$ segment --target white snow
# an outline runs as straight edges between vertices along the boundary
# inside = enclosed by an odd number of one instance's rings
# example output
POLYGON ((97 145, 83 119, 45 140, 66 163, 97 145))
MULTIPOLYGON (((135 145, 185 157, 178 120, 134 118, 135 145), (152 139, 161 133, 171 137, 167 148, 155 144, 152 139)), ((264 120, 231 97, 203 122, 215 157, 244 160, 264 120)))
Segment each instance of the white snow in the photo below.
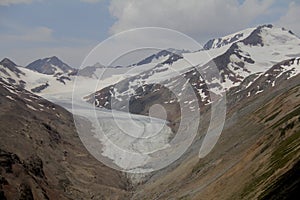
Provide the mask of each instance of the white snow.
POLYGON ((289 66, 284 66, 283 70, 284 69, 286 71, 290 71, 291 73, 289 75, 288 79, 289 79, 299 74, 300 72, 300 63, 298 66, 296 62, 297 62, 296 60, 299 59, 300 59, 300 57, 298 58, 296 58, 296 59, 293 64, 289 66))
POLYGON ((272 87, 276 86, 275 85, 275 81, 272 82, 272 87))
POLYGON ((32 100, 27 98, 24 98, 24 100, 31 102, 32 102, 32 100))
POLYGON ((280 28, 272 28, 270 31, 265 28, 262 33, 263 41, 265 45, 263 47, 249 46, 239 44, 240 48, 244 51, 249 53, 251 57, 256 63, 252 65, 246 64, 246 68, 251 71, 251 75, 258 72, 265 72, 276 63, 280 62, 284 60, 290 59, 292 54, 299 54, 300 50, 300 40, 296 36, 292 35, 286 31, 284 31, 280 28))
POLYGON ((37 111, 37 109, 32 106, 28 104, 26 104, 27 107, 35 111, 37 111))
MULTIPOLYGON (((243 34, 243 35, 239 37, 237 41, 244 39, 250 35, 251 33, 255 28, 249 28, 247 29, 246 29, 242 31, 234 33, 218 39, 215 39, 214 44, 213 42, 212 48, 217 48, 217 45, 220 43, 224 43, 225 41, 229 41, 228 42, 238 34, 243 34)), ((233 43, 229 44, 230 45, 233 43)))
POLYGON ((11 100, 15 101, 15 99, 8 95, 6 95, 7 98, 11 100))
POLYGON ((263 90, 260 90, 256 92, 255 95, 263 92, 263 90))
POLYGON ((10 93, 18 95, 19 94, 12 89, 12 88, 5 86, 4 86, 10 93))

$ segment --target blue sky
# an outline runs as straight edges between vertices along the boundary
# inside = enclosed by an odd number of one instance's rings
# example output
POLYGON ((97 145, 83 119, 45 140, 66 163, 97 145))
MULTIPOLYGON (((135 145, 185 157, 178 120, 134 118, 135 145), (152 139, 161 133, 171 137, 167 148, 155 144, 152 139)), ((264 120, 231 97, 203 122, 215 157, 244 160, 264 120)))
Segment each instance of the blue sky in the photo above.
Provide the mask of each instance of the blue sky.
POLYGON ((56 55, 60 57, 67 63, 75 67, 79 66, 82 61, 92 48, 108 37, 118 32, 132 28, 147 26, 155 26, 169 28, 185 33, 202 43, 211 38, 218 37, 260 24, 270 23, 291 29, 300 36, 299 16, 300 2, 296 0, 216 0, 212 1, 200 0, 187 0, 183 1, 169 0, 110 0, 0 0, 0 41, 1 45, 0 52, 1 57, 9 57, 18 64, 25 65, 38 58, 56 55))
POLYGON ((47 0, 49 1, 44 1, 27 4, 19 4, 8 6, 0 6, 1 26, 1 33, 15 33, 16 29, 23 28, 47 27, 54 30, 53 36, 61 39, 67 36, 80 39, 89 39, 96 40, 103 39, 108 36, 108 28, 113 24, 113 20, 110 16, 108 9, 109 5, 109 1, 102 1, 94 3, 87 3, 74 0, 60 1, 62 0, 47 0))

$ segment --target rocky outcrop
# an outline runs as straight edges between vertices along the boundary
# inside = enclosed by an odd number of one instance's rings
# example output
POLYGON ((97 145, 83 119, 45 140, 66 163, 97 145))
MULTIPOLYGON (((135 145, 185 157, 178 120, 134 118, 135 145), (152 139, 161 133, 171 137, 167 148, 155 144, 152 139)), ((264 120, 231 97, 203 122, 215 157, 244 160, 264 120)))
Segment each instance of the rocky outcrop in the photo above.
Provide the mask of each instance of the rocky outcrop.
POLYGON ((33 62, 26 66, 26 68, 45 74, 50 75, 54 75, 57 71, 59 69, 64 73, 69 73, 73 71, 73 68, 72 68, 68 65, 55 56, 51 57, 42 59, 39 59, 33 62))

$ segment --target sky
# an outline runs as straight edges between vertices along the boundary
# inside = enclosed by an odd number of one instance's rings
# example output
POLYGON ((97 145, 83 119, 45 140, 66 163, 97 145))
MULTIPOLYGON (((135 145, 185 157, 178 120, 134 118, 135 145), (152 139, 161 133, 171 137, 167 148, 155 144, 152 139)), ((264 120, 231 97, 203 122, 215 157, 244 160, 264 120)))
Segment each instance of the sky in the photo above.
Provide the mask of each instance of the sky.
POLYGON ((18 64, 24 66, 37 59, 56 55, 72 67, 80 66, 83 60, 96 45, 107 38, 119 33, 133 28, 150 27, 159 27, 172 29, 183 33, 194 39, 203 45, 209 39, 222 36, 262 24, 272 24, 292 30, 296 35, 300 35, 300 11, 300 0, 201 0, 85 0, 0 0, 0 58, 8 57, 18 64))

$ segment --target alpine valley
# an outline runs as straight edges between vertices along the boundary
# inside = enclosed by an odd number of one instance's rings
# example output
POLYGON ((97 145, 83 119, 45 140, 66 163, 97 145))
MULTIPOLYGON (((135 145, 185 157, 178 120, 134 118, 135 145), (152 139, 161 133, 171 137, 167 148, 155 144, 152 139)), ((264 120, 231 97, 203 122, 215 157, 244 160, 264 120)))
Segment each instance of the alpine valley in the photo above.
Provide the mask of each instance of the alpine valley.
MULTIPOLYGON (((150 55, 131 65, 121 66, 104 66, 99 63, 79 69, 71 67, 55 56, 37 60, 25 66, 20 66, 8 58, 4 58, 0 63, 0 199, 163 199, 203 199, 207 200, 224 199, 298 199, 300 192, 300 38, 291 31, 271 25, 264 25, 253 28, 249 28, 221 38, 210 39, 201 49, 193 52, 186 50, 166 49, 150 55), (130 130, 132 122, 140 124, 136 134, 150 135, 159 128, 165 116, 167 125, 150 142, 140 143, 136 141, 121 141, 122 147, 129 151, 151 150, 167 147, 183 125, 187 127, 194 121, 189 118, 195 113, 200 114, 200 123, 191 144, 180 158, 164 168, 157 170, 150 164, 146 166, 110 148, 109 144, 97 133, 88 117, 90 108, 95 110, 100 126, 115 142, 119 142, 121 131, 114 123, 118 122, 130 130), (218 127, 208 127, 214 112, 214 105, 221 99, 226 99, 226 119, 220 136, 212 149, 199 158, 199 150, 204 141, 208 130, 214 131, 218 127), (113 169, 98 161, 97 156, 90 154, 89 147, 84 146, 84 141, 93 141, 97 139, 98 153, 116 167, 113 169), (165 115, 154 113, 152 108, 158 105, 165 111, 165 115), (130 172, 138 169, 142 173, 136 174, 130 172), (119 115, 116 119, 113 115, 111 109, 119 115), (128 170, 122 173, 118 168, 128 170), (128 111, 133 117, 128 119, 128 111)), ((140 159, 156 160, 158 154, 151 153, 140 159)), ((192 136, 180 137, 180 144, 190 140, 192 136)), ((164 163, 164 158, 161 154, 160 163, 164 163)))

